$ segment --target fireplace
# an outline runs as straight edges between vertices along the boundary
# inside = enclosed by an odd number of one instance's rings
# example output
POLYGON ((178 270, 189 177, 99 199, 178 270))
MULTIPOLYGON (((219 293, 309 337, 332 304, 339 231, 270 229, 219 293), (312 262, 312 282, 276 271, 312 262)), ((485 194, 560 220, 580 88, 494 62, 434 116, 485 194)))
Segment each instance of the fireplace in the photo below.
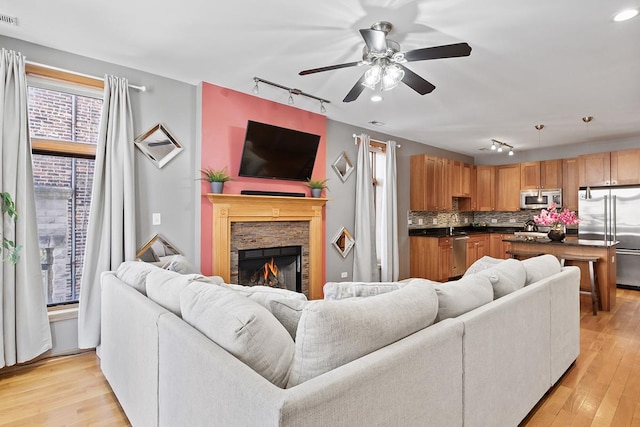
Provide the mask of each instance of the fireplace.
POLYGON ((285 247, 278 247, 238 250, 238 283, 242 285, 251 286, 259 285, 278 288, 286 289, 302 293, 302 246, 287 246, 285 247))

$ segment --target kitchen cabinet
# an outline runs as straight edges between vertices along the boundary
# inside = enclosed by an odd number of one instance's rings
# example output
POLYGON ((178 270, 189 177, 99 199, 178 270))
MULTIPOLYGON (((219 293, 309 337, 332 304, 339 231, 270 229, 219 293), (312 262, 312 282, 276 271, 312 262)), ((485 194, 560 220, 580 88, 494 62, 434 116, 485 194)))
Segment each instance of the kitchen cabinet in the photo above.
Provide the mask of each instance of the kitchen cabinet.
POLYGON ((611 185, 635 185, 640 184, 640 149, 632 149, 613 152, 610 153, 610 181, 611 185))
POLYGON ((425 211, 448 210, 452 210, 451 175, 451 160, 429 155, 417 155, 411 156, 410 163, 410 210, 415 211, 425 211))
POLYGON ((478 211, 493 211, 495 206, 495 166, 476 166, 476 180, 475 209, 478 211))
POLYGON ((495 166, 495 211, 520 211, 520 164, 510 164, 508 165, 495 166))
POLYGON ((578 192, 579 188, 578 181, 578 159, 575 158, 562 159, 562 183, 563 195, 562 193, 563 201, 563 207, 573 211, 578 211, 578 192))
POLYGON ((609 152, 599 153, 583 155, 578 156, 578 170, 579 186, 581 187, 594 186, 605 186, 610 185, 610 159, 611 157, 609 152))
POLYGON ((452 241, 451 237, 434 237, 410 236, 410 276, 423 278, 435 281, 446 281, 451 276, 452 264, 452 241))
POLYGON ((451 179, 452 197, 471 197, 472 177, 471 178, 472 165, 457 161, 451 161, 451 179))
POLYGON ((494 258, 505 259, 510 258, 510 256, 507 252, 509 251, 510 247, 510 242, 503 242, 503 239, 513 238, 515 234, 497 233, 493 233, 489 235, 489 256, 494 258))
POLYGON ((465 271, 477 260, 481 258, 486 255, 489 255, 489 234, 478 234, 476 235, 470 235, 467 241, 466 248, 466 266, 465 271))

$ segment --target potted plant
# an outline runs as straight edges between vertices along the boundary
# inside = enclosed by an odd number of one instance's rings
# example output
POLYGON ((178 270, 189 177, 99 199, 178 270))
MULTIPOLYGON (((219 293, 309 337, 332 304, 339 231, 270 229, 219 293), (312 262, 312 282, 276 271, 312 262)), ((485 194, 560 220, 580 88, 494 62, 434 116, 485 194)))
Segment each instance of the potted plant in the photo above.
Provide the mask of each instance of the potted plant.
MULTIPOLYGON (((19 260, 19 253, 21 249, 20 245, 16 246, 15 242, 6 238, 5 236, 2 236, 2 248, 0 253, 6 251, 7 255, 3 259, 3 261, 9 260, 10 264, 16 264, 19 260)), ((2 215, 6 214, 14 221, 14 225, 18 217, 14 202, 11 196, 8 192, 1 192, 1 205, 2 215)))
POLYGON ((224 169, 218 170, 210 168, 205 168, 201 170, 203 177, 199 179, 210 182, 211 188, 211 192, 217 194, 223 193, 224 182, 231 180, 231 178, 226 172, 226 166, 224 169))
POLYGON ((311 196, 315 198, 317 198, 321 197, 322 193, 322 191, 326 189, 328 190, 326 183, 328 179, 317 180, 307 179, 306 185, 311 189, 311 196))

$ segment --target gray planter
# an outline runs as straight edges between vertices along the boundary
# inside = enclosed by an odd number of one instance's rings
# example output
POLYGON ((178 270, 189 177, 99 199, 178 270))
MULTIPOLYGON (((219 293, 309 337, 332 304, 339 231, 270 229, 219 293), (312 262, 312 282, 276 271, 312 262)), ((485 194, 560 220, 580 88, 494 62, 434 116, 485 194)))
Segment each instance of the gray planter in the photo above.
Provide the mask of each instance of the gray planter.
POLYGON ((322 194, 323 189, 316 188, 312 188, 311 190, 311 194, 313 198, 320 198, 322 194))
POLYGON ((210 182, 211 186, 211 192, 215 194, 219 194, 223 193, 224 182, 210 182))

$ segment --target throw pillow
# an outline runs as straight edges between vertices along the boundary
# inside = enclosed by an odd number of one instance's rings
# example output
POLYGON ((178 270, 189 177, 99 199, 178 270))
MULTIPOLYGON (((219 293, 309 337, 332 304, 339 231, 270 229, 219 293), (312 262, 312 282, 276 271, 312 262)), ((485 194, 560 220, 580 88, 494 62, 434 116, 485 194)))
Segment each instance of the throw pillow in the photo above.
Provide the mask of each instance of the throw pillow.
POLYGON ((394 291, 406 285, 410 282, 405 282, 328 282, 323 286, 324 300, 337 300, 354 297, 366 297, 394 291))
POLYGON ((548 254, 543 255, 526 259, 521 262, 526 272, 526 285, 542 280, 561 271, 561 265, 558 259, 555 256, 548 254))
POLYGON ((478 272, 492 267, 506 260, 503 259, 499 259, 488 256, 484 256, 472 263, 470 266, 465 272, 463 277, 469 275, 474 274, 478 272))
POLYGON ((304 307, 310 302, 298 299, 286 298, 284 299, 275 299, 270 301, 270 310, 275 317, 276 317, 289 333, 294 341, 298 325, 304 307))
POLYGON ((209 287, 212 283, 210 279, 198 274, 188 274, 184 275, 171 271, 159 269, 148 274, 146 278, 146 289, 147 295, 150 299, 177 315, 181 317, 180 302, 180 293, 185 289, 187 285, 194 281, 199 281, 208 283, 209 287))
POLYGON ((202 274, 193 264, 191 264, 187 258, 181 255, 175 255, 171 257, 166 269, 172 271, 183 274, 202 274))
POLYGON ((292 387, 397 341, 432 324, 437 314, 438 302, 432 283, 425 280, 415 280, 396 291, 365 298, 355 298, 339 300, 318 300, 309 302, 304 308, 297 328, 294 360, 287 387, 292 387))
POLYGON ((195 281, 182 292, 180 300, 183 319, 210 339, 277 386, 284 387, 287 383, 294 354, 294 343, 287 331, 269 311, 259 304, 224 286, 210 286, 195 281))
POLYGON ((438 314, 436 318, 436 322, 449 318, 456 317, 492 301, 494 294, 493 288, 489 278, 478 275, 471 275, 455 281, 434 284, 435 291, 438 297, 438 314))
POLYGON ((116 272, 116 275, 120 280, 129 285, 143 294, 146 295, 146 278, 149 273, 153 271, 162 271, 160 268, 149 263, 138 261, 127 261, 122 263, 121 263, 116 272))
POLYGON ((515 259, 508 259, 488 269, 482 270, 474 275, 477 276, 487 277, 490 281, 493 287, 494 295, 494 300, 521 288, 525 285, 526 277, 526 272, 521 262, 515 259))
POLYGON ((271 287, 258 285, 254 286, 247 286, 235 284, 225 284, 223 285, 257 302, 269 310, 271 310, 270 301, 274 300, 289 299, 295 299, 303 301, 307 301, 307 297, 301 293, 285 289, 271 287))

